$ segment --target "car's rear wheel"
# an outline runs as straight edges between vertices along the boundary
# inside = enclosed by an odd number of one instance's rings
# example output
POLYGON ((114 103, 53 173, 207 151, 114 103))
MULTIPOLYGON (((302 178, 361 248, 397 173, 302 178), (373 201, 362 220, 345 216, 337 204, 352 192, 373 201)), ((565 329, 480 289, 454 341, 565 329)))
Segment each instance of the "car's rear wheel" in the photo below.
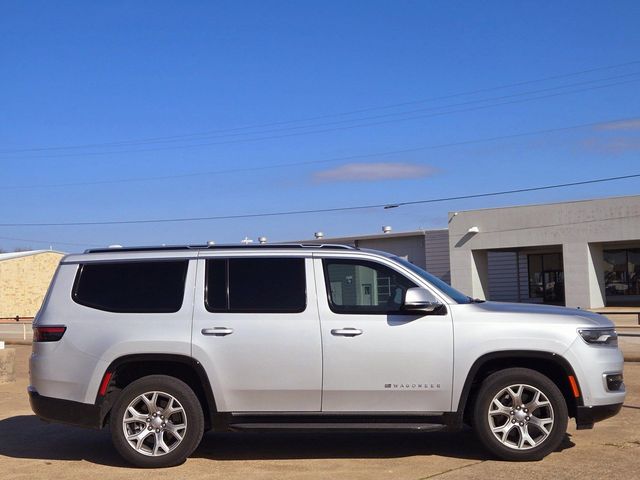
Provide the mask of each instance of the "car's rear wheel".
POLYGON ((480 388, 473 411, 473 424, 476 434, 485 446, 500 459, 515 461, 524 461, 539 460, 558 448, 563 439, 567 429, 568 415, 565 399, 556 385, 547 377, 534 370, 522 368, 510 368, 495 373, 486 378, 480 388))
POLYGON ((202 438, 204 427, 204 419, 202 409, 197 397, 189 386, 175 378, 162 375, 151 375, 140 379, 130 384, 121 392, 111 413, 110 425, 113 444, 122 457, 129 462, 140 467, 166 467, 180 464, 194 451, 202 438))

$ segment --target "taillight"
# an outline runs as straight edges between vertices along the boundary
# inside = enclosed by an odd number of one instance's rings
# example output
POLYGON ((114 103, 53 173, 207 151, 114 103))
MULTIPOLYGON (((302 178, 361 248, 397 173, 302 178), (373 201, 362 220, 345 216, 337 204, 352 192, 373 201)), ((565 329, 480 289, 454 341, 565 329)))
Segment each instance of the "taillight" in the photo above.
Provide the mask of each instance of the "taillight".
POLYGON ((52 342, 59 341, 63 336, 66 330, 66 326, 33 326, 33 342, 52 342))

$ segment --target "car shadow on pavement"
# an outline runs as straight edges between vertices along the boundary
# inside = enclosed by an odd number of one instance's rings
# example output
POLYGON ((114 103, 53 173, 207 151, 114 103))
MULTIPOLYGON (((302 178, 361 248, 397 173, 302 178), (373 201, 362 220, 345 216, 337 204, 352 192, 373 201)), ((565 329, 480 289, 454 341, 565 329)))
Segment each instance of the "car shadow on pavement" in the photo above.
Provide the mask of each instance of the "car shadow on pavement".
POLYGON ((108 430, 99 431, 58 424, 47 424, 34 415, 20 415, 0 420, 0 456, 29 459, 78 461, 83 460, 93 463, 111 466, 127 466, 112 446, 108 430))
MULTIPOLYGON (((209 433, 205 435, 201 444, 191 457, 208 458, 218 460, 280 460, 303 459, 345 459, 396 458, 415 456, 438 456, 474 460, 487 460, 494 459, 480 444, 470 429, 466 429, 461 432, 451 433, 445 432, 325 433, 209 433)), ((570 448, 575 445, 568 434, 558 450, 570 448)))
MULTIPOLYGON (((246 460, 336 459, 396 458, 415 456, 438 456, 476 460, 493 459, 481 446, 468 428, 458 433, 435 432, 382 433, 206 433, 201 444, 191 457, 223 461, 246 460)), ((97 464, 118 467, 128 466, 113 449, 108 429, 100 431, 43 422, 33 415, 23 415, 0 420, 0 455, 12 458, 77 461, 82 460, 97 464)), ((559 450, 574 447, 568 434, 559 450)))

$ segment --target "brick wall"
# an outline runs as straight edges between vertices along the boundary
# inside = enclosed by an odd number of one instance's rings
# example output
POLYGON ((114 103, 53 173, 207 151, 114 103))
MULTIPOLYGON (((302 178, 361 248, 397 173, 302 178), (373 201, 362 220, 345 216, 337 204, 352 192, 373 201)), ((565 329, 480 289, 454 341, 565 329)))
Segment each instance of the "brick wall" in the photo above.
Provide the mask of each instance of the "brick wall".
POLYGON ((0 261, 0 317, 14 317, 18 315, 22 317, 34 317, 40 307, 56 268, 63 255, 57 252, 43 252, 36 254, 0 261))

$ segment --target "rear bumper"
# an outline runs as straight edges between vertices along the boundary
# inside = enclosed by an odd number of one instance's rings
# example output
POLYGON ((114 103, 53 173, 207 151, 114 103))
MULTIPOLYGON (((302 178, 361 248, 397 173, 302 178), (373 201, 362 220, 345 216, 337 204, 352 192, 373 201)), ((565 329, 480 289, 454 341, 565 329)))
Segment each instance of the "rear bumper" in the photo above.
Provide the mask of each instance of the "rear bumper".
POLYGON ((595 423, 614 416, 619 413, 622 407, 622 403, 615 404, 594 406, 578 406, 577 408, 575 420, 576 420, 576 425, 578 430, 585 429, 592 429, 595 423))
POLYGON ((69 424, 88 428, 101 429, 103 417, 100 406, 72 401, 42 396, 33 387, 29 387, 28 391, 31 409, 37 416, 46 421, 69 424))

